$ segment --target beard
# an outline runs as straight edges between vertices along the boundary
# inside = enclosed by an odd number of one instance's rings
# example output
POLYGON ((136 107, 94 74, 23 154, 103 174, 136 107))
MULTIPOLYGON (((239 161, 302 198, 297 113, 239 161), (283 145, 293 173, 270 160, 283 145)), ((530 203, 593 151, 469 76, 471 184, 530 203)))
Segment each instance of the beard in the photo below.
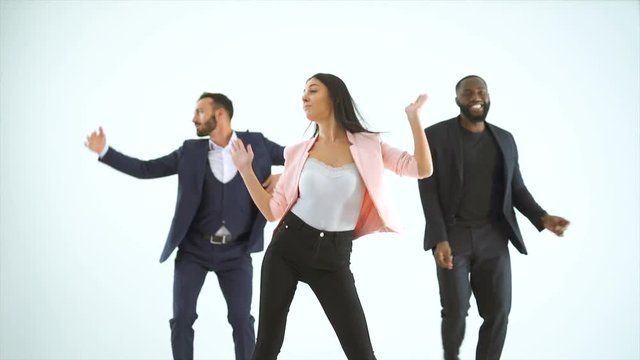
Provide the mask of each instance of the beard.
POLYGON ((204 123, 203 124, 201 128, 197 130, 197 135, 200 136, 208 136, 217 126, 217 120, 214 114, 212 117, 204 123))
POLYGON ((474 115, 471 111, 469 106, 462 106, 456 99, 456 103, 460 109, 461 114, 462 114, 470 121, 474 123, 479 123, 485 121, 490 108, 490 101, 483 103, 483 112, 479 115, 474 115))

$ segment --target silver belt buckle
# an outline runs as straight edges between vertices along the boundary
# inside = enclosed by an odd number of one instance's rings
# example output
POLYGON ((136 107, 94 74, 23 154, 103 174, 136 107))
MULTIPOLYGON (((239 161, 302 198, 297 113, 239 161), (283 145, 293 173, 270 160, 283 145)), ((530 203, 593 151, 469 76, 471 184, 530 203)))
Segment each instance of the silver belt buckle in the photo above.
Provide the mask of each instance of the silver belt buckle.
POLYGON ((228 236, 226 235, 219 236, 213 235, 211 235, 210 238, 210 243, 216 245, 223 245, 227 243, 228 236), (223 239, 219 240, 215 240, 216 237, 220 237, 223 239))

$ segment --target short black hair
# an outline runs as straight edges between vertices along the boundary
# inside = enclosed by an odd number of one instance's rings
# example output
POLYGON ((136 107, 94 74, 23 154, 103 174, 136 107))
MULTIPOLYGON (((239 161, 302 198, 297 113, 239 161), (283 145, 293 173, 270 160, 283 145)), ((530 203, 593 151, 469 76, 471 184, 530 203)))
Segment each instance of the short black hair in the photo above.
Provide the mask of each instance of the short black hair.
POLYGON ((199 98, 198 100, 201 100, 205 98, 210 98, 214 103, 214 108, 215 110, 217 105, 223 108, 227 111, 229 115, 230 120, 233 116, 233 106, 232 102, 226 95, 219 93, 214 93, 204 92, 199 98))
POLYGON ((460 87, 462 82, 470 78, 476 78, 482 81, 485 85, 485 87, 487 86, 486 82, 482 77, 475 75, 468 75, 464 77, 457 82, 455 88, 456 93, 457 93, 460 87))

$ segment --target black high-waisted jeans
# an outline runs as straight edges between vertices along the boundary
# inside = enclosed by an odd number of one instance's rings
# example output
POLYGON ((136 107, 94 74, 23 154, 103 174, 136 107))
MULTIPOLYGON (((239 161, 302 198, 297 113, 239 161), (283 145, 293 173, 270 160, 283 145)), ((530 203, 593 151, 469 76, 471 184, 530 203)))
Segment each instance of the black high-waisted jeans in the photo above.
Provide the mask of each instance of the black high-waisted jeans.
POLYGON ((363 310, 356 289, 353 276, 350 270, 350 259, 353 235, 353 231, 336 232, 322 231, 309 226, 293 213, 288 212, 274 232, 272 240, 265 253, 261 273, 259 324, 254 360, 269 360, 277 358, 283 343, 288 312, 299 281, 307 283, 316 295, 336 333, 347 358, 353 360, 368 360, 375 359, 363 310))

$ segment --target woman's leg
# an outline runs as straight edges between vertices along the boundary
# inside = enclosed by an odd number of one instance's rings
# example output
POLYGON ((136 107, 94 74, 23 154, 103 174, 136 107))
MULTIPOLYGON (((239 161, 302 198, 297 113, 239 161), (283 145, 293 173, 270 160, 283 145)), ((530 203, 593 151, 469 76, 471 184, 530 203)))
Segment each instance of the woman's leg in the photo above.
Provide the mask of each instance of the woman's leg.
POLYGON ((337 335, 343 349, 348 359, 353 360, 371 360, 375 358, 364 313, 355 285, 353 275, 348 266, 334 271, 317 270, 308 283, 316 295, 322 306, 337 335))
POLYGON ((260 302, 259 320, 257 340, 253 360, 269 360, 276 359, 283 344, 287 317, 292 300, 296 290, 298 279, 297 273, 289 261, 283 257, 284 243, 294 234, 290 231, 278 231, 275 235, 265 253, 261 269, 260 302))

